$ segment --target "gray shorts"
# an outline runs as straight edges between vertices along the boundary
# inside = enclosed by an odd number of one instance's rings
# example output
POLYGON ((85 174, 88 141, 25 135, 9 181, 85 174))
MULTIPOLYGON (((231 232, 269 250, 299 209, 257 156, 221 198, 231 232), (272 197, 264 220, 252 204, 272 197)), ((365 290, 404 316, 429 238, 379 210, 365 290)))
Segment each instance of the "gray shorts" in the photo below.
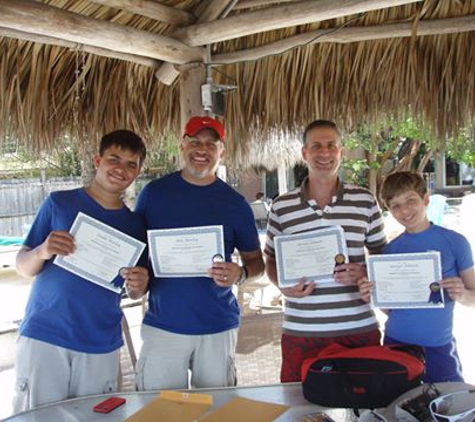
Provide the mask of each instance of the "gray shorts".
POLYGON ((205 335, 185 335, 173 333, 146 325, 142 325, 141 334, 143 342, 136 370, 136 386, 139 391, 150 390, 198 388, 225 387, 236 385, 235 351, 237 342, 238 328, 215 334, 205 335))
POLYGON ((119 349, 110 353, 102 354, 90 354, 73 351, 26 337, 20 336, 17 342, 16 360, 15 364, 16 376, 15 394, 13 401, 13 409, 14 413, 31 409, 40 405, 80 396, 106 393, 116 391, 119 368, 119 349))

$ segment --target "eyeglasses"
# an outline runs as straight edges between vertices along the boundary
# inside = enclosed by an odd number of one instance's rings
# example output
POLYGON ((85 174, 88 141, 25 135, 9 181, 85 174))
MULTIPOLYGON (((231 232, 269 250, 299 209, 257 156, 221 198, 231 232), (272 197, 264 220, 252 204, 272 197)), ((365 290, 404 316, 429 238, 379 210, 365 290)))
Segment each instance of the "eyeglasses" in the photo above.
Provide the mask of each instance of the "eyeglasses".
POLYGON ((444 395, 432 400, 429 407, 431 415, 434 421, 441 422, 475 422, 475 389, 471 390, 456 392, 444 395))

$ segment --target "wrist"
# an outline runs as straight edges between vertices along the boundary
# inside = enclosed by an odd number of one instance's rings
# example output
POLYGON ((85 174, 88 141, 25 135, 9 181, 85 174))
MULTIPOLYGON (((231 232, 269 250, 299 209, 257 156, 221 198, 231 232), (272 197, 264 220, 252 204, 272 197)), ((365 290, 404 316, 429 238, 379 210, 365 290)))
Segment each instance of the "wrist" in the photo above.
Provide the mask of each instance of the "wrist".
POLYGON ((41 261, 48 261, 51 257, 50 255, 49 257, 46 248, 42 245, 40 245, 39 247, 35 249, 36 257, 41 261))
POLYGON ((246 267, 244 266, 241 267, 241 274, 239 278, 236 282, 235 284, 240 287, 243 283, 244 284, 248 277, 248 271, 246 267))

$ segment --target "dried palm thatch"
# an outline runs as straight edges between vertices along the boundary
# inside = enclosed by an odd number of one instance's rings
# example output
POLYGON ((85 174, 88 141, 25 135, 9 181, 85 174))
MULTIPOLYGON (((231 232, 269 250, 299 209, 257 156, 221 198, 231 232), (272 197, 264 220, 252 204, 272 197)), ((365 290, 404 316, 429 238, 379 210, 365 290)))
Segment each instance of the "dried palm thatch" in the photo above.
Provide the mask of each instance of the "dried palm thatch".
MULTIPOLYGON (((300 144, 296 141, 303 125, 316 118, 331 118, 349 129, 357 123, 373 121, 385 115, 400 116, 413 115, 429 126, 442 142, 451 134, 475 121, 475 35, 474 31, 457 34, 388 39, 341 44, 313 42, 282 54, 254 61, 216 67, 215 80, 220 83, 237 82, 238 90, 227 95, 225 120, 229 135, 227 160, 235 166, 248 167, 262 164, 269 168, 276 167, 283 159, 292 164, 300 158, 300 144)), ((65 134, 75 135, 83 143, 93 144, 104 132, 126 126, 155 142, 171 133, 180 133, 179 83, 169 87, 162 84, 154 77, 155 68, 119 60, 101 57, 85 52, 81 47, 67 48, 0 37, 0 142, 7 137, 17 138, 34 150, 53 148, 65 134)), ((301 33, 321 29, 378 25, 394 22, 412 22, 415 32, 420 22, 451 17, 475 15, 475 1, 427 0, 422 3, 396 7, 318 23, 266 32, 213 44, 213 55, 262 46, 301 33)), ((42 2, 73 12, 158 34, 167 34, 173 29, 170 25, 86 1, 49 0, 42 2)), ((161 3, 190 11, 200 2, 173 0, 161 3)), ((235 14, 244 13, 240 8, 235 14)))

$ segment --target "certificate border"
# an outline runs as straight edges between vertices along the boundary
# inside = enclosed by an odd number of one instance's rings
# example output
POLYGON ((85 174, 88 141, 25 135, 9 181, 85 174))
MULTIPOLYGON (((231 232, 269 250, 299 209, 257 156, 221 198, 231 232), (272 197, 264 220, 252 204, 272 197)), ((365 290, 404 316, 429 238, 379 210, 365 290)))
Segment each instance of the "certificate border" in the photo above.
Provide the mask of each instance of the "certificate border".
POLYGON ((429 252, 413 253, 391 254, 372 255, 367 257, 367 265, 368 277, 374 284, 375 288, 371 294, 371 301, 372 305, 379 308, 394 309, 411 309, 434 308, 443 308, 445 304, 444 290, 441 288, 441 293, 442 303, 436 304, 426 301, 422 302, 418 301, 409 302, 411 301, 379 301, 377 297, 377 282, 375 279, 375 274, 374 263, 377 262, 404 261, 415 261, 423 259, 428 259, 432 260, 433 269, 435 276, 439 278, 433 281, 438 282, 442 279, 441 264, 441 256, 439 251, 427 251, 429 252))
MULTIPOLYGON (((136 248, 136 251, 128 262, 124 263, 123 267, 135 266, 144 250, 146 245, 142 242, 100 221, 81 212, 79 212, 74 221, 69 232, 74 236, 77 232, 81 224, 85 223, 97 228, 131 245, 136 248)), ((109 281, 94 275, 77 266, 72 264, 64 259, 64 256, 59 255, 55 258, 54 263, 67 270, 93 283, 112 291, 118 293, 122 292, 122 288, 111 284, 115 278, 109 281)))
MULTIPOLYGON (((162 229, 148 230, 147 233, 149 248, 149 255, 155 277, 160 278, 171 277, 169 278, 202 277, 208 277, 206 272, 202 273, 190 272, 183 273, 175 272, 165 272, 161 270, 156 250, 155 240, 157 237, 174 236, 178 235, 212 233, 216 235, 217 245, 218 248, 216 252, 225 257, 224 238, 224 229, 222 225, 213 225, 211 226, 204 226, 180 228, 162 229)), ((211 265, 211 256, 210 258, 210 267, 211 265)))
MULTIPOLYGON (((274 241, 276 261, 278 280, 279 287, 290 287, 299 283, 300 279, 301 278, 283 279, 284 269, 283 270, 282 249, 282 243, 289 241, 300 240, 315 237, 315 233, 327 233, 329 234, 336 233, 337 237, 338 253, 343 253, 345 256, 345 263, 348 259, 348 254, 345 235, 342 227, 338 225, 332 226, 324 226, 318 229, 304 232, 301 233, 289 234, 275 236, 274 241)), ((305 276, 310 280, 330 282, 334 281, 333 272, 331 274, 317 275, 313 275, 305 276)))

